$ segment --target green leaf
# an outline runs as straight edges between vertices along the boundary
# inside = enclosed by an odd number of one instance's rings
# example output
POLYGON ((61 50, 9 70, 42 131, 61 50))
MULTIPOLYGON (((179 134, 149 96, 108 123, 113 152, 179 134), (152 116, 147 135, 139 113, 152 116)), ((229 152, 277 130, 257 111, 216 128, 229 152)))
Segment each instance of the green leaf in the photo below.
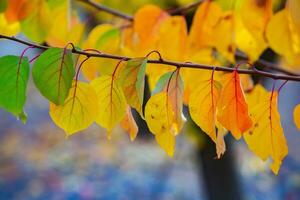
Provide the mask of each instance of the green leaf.
POLYGON ((174 72, 168 72, 164 74, 159 78, 159 79, 156 84, 154 90, 153 90, 151 95, 153 96, 154 95, 164 90, 164 89, 167 85, 167 84, 171 77, 173 73, 174 72))
POLYGON ((6 0, 0 0, 0 13, 4 12, 6 10, 8 3, 8 1, 6 0))
POLYGON ((72 84, 72 80, 75 74, 75 72, 72 54, 70 50, 57 48, 50 48, 40 55, 34 64, 32 70, 34 83, 44 97, 45 97, 50 101, 57 105, 62 105, 67 97, 72 84))
POLYGON ((142 57, 144 58, 135 58, 128 61, 126 65, 120 70, 120 74, 118 79, 124 91, 128 104, 133 107, 142 115, 142 108, 144 96, 145 78, 145 73, 147 61, 147 58, 142 57))
POLYGON ((29 75, 29 63, 27 58, 23 58, 21 61, 19 56, 14 56, 8 55, 10 56, 5 56, 0 58, 0 107, 9 112, 10 112, 19 118, 21 118, 23 122, 26 121, 26 116, 23 110, 24 105, 26 100, 26 91, 29 75))

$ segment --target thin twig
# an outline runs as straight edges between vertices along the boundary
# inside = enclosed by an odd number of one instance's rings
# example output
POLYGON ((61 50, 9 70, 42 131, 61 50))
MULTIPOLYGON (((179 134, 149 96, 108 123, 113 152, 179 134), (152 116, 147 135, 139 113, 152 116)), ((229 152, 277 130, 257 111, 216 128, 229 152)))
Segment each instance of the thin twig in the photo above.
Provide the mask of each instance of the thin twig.
POLYGON ((133 17, 131 16, 114 9, 111 8, 103 5, 101 4, 99 4, 91 0, 78 0, 76 1, 82 2, 91 6, 101 11, 103 11, 111 14, 118 17, 125 19, 129 21, 133 21, 133 17))
MULTIPOLYGON (((220 71, 227 72, 231 72, 236 71, 241 74, 245 74, 254 75, 271 78, 277 80, 283 80, 296 81, 300 82, 300 76, 290 75, 276 74, 268 72, 255 69, 237 69, 228 67, 218 66, 212 66, 204 64, 193 63, 189 62, 177 62, 163 59, 163 60, 159 59, 155 60, 152 59, 147 61, 148 63, 159 64, 167 65, 171 66, 187 68, 199 69, 210 70, 220 71)), ((83 55, 91 57, 98 57, 111 59, 128 61, 129 60, 133 58, 129 57, 117 55, 105 53, 91 53, 73 48, 72 53, 80 55, 83 55)), ((5 39, 17 42, 28 46, 32 46, 40 49, 45 50, 52 47, 44 46, 32 43, 13 37, 6 36, 4 35, 0 35, 0 39, 5 39)))
POLYGON ((191 9, 195 8, 201 4, 202 2, 201 0, 199 1, 197 1, 188 5, 174 9, 167 11, 170 12, 168 13, 172 15, 179 14, 183 13, 191 9))

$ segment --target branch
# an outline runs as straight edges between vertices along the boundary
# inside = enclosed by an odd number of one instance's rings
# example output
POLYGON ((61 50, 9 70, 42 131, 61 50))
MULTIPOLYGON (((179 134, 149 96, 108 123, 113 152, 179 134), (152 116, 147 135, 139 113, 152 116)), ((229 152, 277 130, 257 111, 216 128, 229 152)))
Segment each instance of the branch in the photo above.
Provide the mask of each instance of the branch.
POLYGON ((188 5, 174 9, 168 11, 170 15, 171 14, 172 15, 179 14, 183 13, 191 9, 195 8, 201 4, 201 2, 202 2, 204 1, 201 0, 197 1, 188 5))
MULTIPOLYGON (((245 74, 254 75, 270 78, 277 80, 282 80, 295 81, 300 82, 300 76, 276 74, 264 71, 258 70, 254 67, 251 69, 239 69, 221 66, 213 66, 202 64, 187 62, 177 62, 160 58, 156 60, 152 59, 148 60, 148 63, 168 65, 170 66, 174 66, 178 68, 189 68, 198 69, 211 70, 227 72, 231 72, 236 71, 241 74, 245 74)), ((96 57, 127 61, 133 58, 129 57, 117 55, 104 53, 91 53, 76 49, 72 44, 72 53, 80 55, 84 55, 88 57, 96 57)), ((40 49, 45 50, 52 47, 40 45, 33 43, 28 42, 14 37, 4 36, 6 35, 0 35, 0 39, 4 39, 12 41, 29 46, 32 46, 40 49)))
POLYGON ((103 11, 111 14, 118 17, 125 19, 129 21, 133 21, 133 17, 131 16, 114 9, 113 9, 109 7, 107 7, 101 4, 99 4, 91 0, 78 0, 76 1, 82 2, 91 6, 101 11, 103 11))

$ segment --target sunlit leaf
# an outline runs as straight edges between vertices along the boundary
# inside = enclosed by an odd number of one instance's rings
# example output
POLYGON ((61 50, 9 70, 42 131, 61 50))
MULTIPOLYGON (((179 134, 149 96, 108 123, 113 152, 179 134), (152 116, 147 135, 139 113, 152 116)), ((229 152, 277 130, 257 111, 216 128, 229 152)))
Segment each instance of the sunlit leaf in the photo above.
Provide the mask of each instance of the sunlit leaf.
POLYGON ((29 63, 27 58, 20 59, 20 57, 16 56, 5 56, 0 58, 0 107, 13 114, 19 118, 24 122, 26 121, 26 117, 23 109, 25 104, 26 98, 26 91, 29 75, 29 63))
POLYGON ((72 84, 72 80, 74 76, 75 72, 73 61, 72 54, 70 50, 57 48, 50 48, 41 54, 35 62, 32 69, 33 79, 36 86, 44 97, 45 97, 52 102, 58 105, 62 105, 67 97, 72 84))
MULTIPOLYGON (((255 88, 249 96, 255 96, 257 92, 260 93, 260 98, 256 104, 252 104, 256 101, 250 101, 250 110, 251 118, 253 122, 253 127, 248 131, 244 135, 245 140, 249 148, 258 156, 265 161, 269 157, 271 157, 273 161, 270 167, 275 174, 277 174, 283 159, 288 154, 288 149, 282 126, 280 120, 280 115, 278 111, 278 105, 277 100, 278 96, 278 92, 267 92, 266 90, 259 86, 260 88, 255 88)), ((254 99, 257 97, 249 97, 254 99)))
POLYGON ((233 73, 225 74, 221 84, 223 85, 219 103, 218 104, 218 111, 217 118, 221 125, 228 129, 236 139, 240 139, 241 135, 253 125, 248 112, 248 108, 241 85, 239 74, 235 70, 233 73))
POLYGON ((123 119, 126 113, 127 104, 125 96, 123 91, 121 87, 117 81, 114 76, 103 75, 98 78, 94 79, 91 83, 92 86, 96 92, 98 99, 99 104, 99 108, 97 111, 98 115, 96 121, 99 125, 107 129, 108 133, 107 134, 108 138, 110 138, 112 129, 123 119))
POLYGON ((216 117, 217 111, 217 104, 219 100, 221 91, 221 84, 216 81, 212 79, 201 82, 196 88, 191 95, 189 103, 189 109, 191 117, 196 124, 216 143, 217 143, 216 117))
POLYGON ((86 83, 78 81, 79 82, 73 81, 72 86, 70 92, 63 105, 56 105, 50 102, 50 111, 49 113, 51 117, 55 124, 64 130, 68 136, 85 129, 89 127, 93 122, 96 119, 97 115, 98 106, 96 93, 90 85, 86 83))
POLYGON ((168 98, 168 94, 165 92, 161 92, 152 96, 147 103, 145 109, 145 118, 148 126, 150 130, 155 136, 157 142, 166 152, 170 157, 173 157, 175 149, 175 140, 176 128, 174 123, 175 117, 171 104, 168 98))

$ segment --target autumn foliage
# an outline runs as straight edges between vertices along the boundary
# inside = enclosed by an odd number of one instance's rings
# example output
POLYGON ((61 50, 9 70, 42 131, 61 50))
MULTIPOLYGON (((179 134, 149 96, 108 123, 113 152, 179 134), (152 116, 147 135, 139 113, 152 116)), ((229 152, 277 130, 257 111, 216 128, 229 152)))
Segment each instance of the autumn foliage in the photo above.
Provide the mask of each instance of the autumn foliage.
MULTIPOLYGON (((0 58, 0 107, 26 122, 26 115, 23 109, 26 101, 26 90, 32 64, 32 75, 36 88, 50 103, 49 114, 56 125, 61 128, 70 136, 89 127, 94 122, 106 129, 108 138, 113 137, 113 130, 118 125, 128 132, 131 140, 135 139, 138 129, 130 108, 134 108, 147 123, 149 130, 153 133, 158 144, 172 157, 176 147, 176 137, 182 130, 186 120, 183 114, 183 105, 187 105, 192 119, 212 140, 216 145, 217 156, 219 159, 226 150, 224 138, 228 131, 236 140, 244 139, 251 151, 264 160, 272 159, 271 170, 277 174, 288 149, 278 110, 278 96, 283 85, 274 83, 272 91, 268 91, 260 84, 254 84, 250 75, 240 70, 249 69, 254 73, 258 71, 254 64, 266 49, 270 48, 278 55, 280 63, 288 69, 296 71, 300 63, 300 2, 296 0, 288 0, 283 8, 279 9, 273 0, 230 0, 204 1, 197 7, 190 28, 184 15, 175 15, 154 5, 145 5, 135 12, 132 22, 125 19, 115 19, 113 24, 100 24, 87 32, 87 21, 81 21, 74 5, 70 6, 69 1, 41 0, 4 1, 0 2, 0 30, 1 38, 21 33, 34 42, 25 49, 20 56, 7 55, 0 58), (184 66, 167 64, 161 61, 176 61, 180 63, 198 63, 212 67, 207 70, 190 68, 184 66), (144 103, 145 79, 148 75, 151 92, 151 98, 144 103), (30 60, 26 55, 27 50, 41 48, 43 52, 30 60), (240 63, 237 53, 246 55, 247 60, 240 63), (216 69, 216 66, 227 66, 229 70, 216 69), (44 42, 47 46, 36 46, 44 42)), ((294 112, 295 125, 300 129, 300 108, 298 104, 294 112)))

